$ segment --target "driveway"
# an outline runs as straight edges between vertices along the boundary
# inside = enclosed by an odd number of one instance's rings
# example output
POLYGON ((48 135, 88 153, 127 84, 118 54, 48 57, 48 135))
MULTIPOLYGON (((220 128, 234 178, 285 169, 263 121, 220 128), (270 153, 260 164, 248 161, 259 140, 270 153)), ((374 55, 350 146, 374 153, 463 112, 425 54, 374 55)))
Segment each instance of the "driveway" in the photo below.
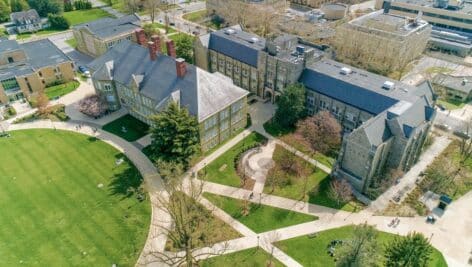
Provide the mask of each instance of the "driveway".
POLYGON ((89 63, 93 60, 93 58, 76 50, 67 43, 66 44, 66 40, 73 38, 73 35, 71 31, 55 35, 48 38, 50 40, 62 51, 75 62, 76 67, 83 65, 87 65, 89 63))

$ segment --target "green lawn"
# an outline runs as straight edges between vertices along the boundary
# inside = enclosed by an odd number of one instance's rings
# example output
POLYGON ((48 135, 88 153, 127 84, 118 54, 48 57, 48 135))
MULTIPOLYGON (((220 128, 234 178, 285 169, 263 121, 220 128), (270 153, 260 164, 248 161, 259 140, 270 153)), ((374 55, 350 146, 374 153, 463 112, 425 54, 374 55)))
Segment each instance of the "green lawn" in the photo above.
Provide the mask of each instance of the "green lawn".
POLYGON ((466 103, 461 101, 452 100, 448 100, 438 99, 437 102, 437 104, 439 104, 443 105, 446 109, 450 110, 459 109, 464 107, 466 103))
MULTIPOLYGON (((349 239, 353 234, 354 226, 347 226, 345 227, 337 228, 317 233, 316 237, 304 236, 299 237, 278 242, 275 245, 304 266, 335 266, 335 263, 333 259, 327 252, 327 248, 332 240, 341 240, 349 239)), ((378 247, 379 253, 383 253, 383 249, 386 243, 391 241, 396 235, 378 231, 378 247)), ((447 265, 442 255, 438 250, 434 249, 431 262, 428 266, 433 267, 446 267, 447 265)), ((382 266, 382 262, 378 262, 382 266)))
POLYGON ((235 160, 238 155, 245 151, 249 148, 253 147, 265 141, 267 139, 260 134, 253 132, 230 149, 205 167, 204 172, 208 181, 222 184, 230 186, 239 187, 241 184, 241 180, 239 175, 237 174, 235 166, 235 160))
POLYGON ((207 17, 207 10, 199 10, 201 11, 197 11, 189 13, 188 13, 184 15, 183 16, 184 19, 193 22, 199 22, 203 20, 207 17))
POLYGON ((69 22, 71 26, 95 20, 106 17, 110 17, 111 15, 105 11, 99 8, 92 8, 94 9, 84 10, 76 10, 74 11, 64 12, 63 15, 69 22))
MULTIPOLYGON (((244 250, 220 256, 210 258, 203 261, 198 264, 203 267, 211 267, 232 266, 251 267, 268 266, 271 256, 261 248, 252 248, 250 249, 244 250)), ((274 267, 280 267, 285 266, 282 264, 274 258, 272 260, 274 267)))
POLYGON ((79 87, 80 83, 77 81, 72 81, 66 83, 45 88, 45 93, 49 99, 53 99, 57 97, 60 97, 69 93, 75 90, 79 87))
POLYGON ((257 203, 247 203, 248 215, 243 215, 244 206, 245 204, 243 200, 235 199, 208 193, 204 193, 204 197, 233 217, 252 230, 257 233, 260 233, 280 228, 316 220, 318 217, 292 211, 269 206, 256 204, 257 203))
POLYGON ((77 47, 77 42, 75 38, 70 38, 72 39, 67 39, 65 42, 72 47, 75 48, 77 47))
POLYGON ((143 181, 137 170, 128 160, 117 166, 115 161, 124 156, 108 144, 86 136, 72 132, 48 130, 11 131, 11 138, 0 138, 0 239, 0 266, 110 266, 115 263, 119 266, 134 266, 146 240, 149 227, 151 211, 149 201, 138 202, 136 193, 132 193, 129 189, 138 187, 143 181))
MULTIPOLYGON (((304 195, 305 179, 298 177, 290 177, 290 183, 282 186, 275 186, 274 190, 267 182, 264 191, 266 193, 297 200, 304 200, 310 203, 347 211, 358 211, 362 208, 361 204, 355 201, 351 201, 347 203, 339 203, 339 204, 328 196, 328 192, 330 180, 331 179, 328 174, 319 169, 315 168, 310 165, 312 169, 312 172, 306 180, 306 188, 304 195)), ((276 146, 276 150, 274 151, 274 155, 278 153, 283 153, 282 151, 286 149, 280 146, 276 146)), ((306 164, 308 163, 300 157, 295 158, 299 163, 299 165, 306 164)), ((278 164, 276 155, 274 158, 276 166, 278 164)), ((289 174, 285 174, 286 176, 290 176, 289 174)))
POLYGON ((148 133, 149 127, 148 125, 135 118, 128 114, 123 116, 103 126, 103 130, 107 131, 116 135, 130 142, 135 141, 144 136, 148 133), (125 131, 122 130, 124 126, 125 131))

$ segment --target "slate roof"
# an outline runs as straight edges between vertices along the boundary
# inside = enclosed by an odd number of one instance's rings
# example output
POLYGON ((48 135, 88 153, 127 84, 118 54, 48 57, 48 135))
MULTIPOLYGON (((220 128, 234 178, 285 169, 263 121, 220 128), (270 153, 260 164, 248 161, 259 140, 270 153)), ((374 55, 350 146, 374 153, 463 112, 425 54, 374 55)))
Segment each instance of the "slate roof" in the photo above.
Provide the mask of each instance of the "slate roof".
POLYGON ((26 11, 15 12, 10 14, 10 20, 16 24, 23 24, 34 23, 34 21, 38 21, 40 20, 40 16, 39 15, 35 9, 31 9, 26 11), (31 22, 26 22, 28 20, 31 22))
POLYGON ((90 32, 99 38, 104 39, 125 33, 132 32, 140 27, 140 17, 136 14, 132 14, 118 18, 104 18, 89 22, 79 24, 73 27, 75 29, 87 28, 90 32))
POLYGON ((166 100, 179 98, 181 106, 185 106, 192 115, 196 116, 199 122, 218 112, 232 103, 246 96, 248 92, 234 85, 230 79, 220 74, 211 74, 188 63, 186 75, 182 78, 177 77, 175 64, 175 59, 160 53, 155 61, 150 60, 148 49, 128 41, 124 41, 114 47, 109 51, 89 64, 90 69, 99 70, 92 75, 94 79, 106 77, 107 73, 112 73, 113 80, 130 88, 134 85, 138 86, 140 93, 152 99, 157 103, 165 102, 166 100), (107 72, 102 69, 106 64, 107 72))
POLYGON ((16 40, 11 40, 3 38, 1 38, 0 41, 0 52, 2 53, 8 51, 12 51, 20 49, 20 47, 16 40))
POLYGON ((210 33, 209 41, 208 45, 209 49, 233 58, 244 63, 257 68, 258 63, 259 53, 265 48, 265 39, 253 34, 232 28, 231 29, 227 28, 222 30, 210 33))
POLYGON ((472 76, 468 77, 446 75, 444 74, 437 74, 434 79, 433 81, 437 84, 445 87, 465 93, 469 95, 472 90, 472 76))

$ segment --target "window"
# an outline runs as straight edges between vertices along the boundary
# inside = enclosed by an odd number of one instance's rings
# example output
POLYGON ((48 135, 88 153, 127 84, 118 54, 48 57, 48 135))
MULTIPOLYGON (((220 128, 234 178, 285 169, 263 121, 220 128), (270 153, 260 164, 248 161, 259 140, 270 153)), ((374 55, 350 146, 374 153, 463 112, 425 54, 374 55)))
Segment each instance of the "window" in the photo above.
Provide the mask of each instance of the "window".
POLYGON ((232 105, 231 108, 232 113, 233 113, 240 110, 241 108, 242 110, 243 101, 241 100, 237 102, 232 105))
POLYGON ((204 126, 205 130, 207 130, 211 128, 216 125, 217 121, 217 117, 215 116, 213 116, 211 117, 205 121, 204 126))
POLYGON ((14 61, 15 60, 11 57, 8 57, 8 63, 13 63, 14 61))
POLYGON ((109 92, 113 91, 112 90, 112 86, 109 84, 105 84, 104 87, 104 91, 109 92))
POLYGON ((222 121, 228 118, 229 116, 229 109, 226 109, 220 112, 220 121, 222 121))
POLYGON ((214 128, 206 132, 204 139, 204 141, 207 141, 215 137, 216 137, 218 132, 216 128, 214 128))
POLYGON ((226 120, 225 121, 221 123, 220 130, 220 131, 224 131, 228 129, 229 127, 229 122, 230 121, 226 120))
POLYGON ((9 79, 8 79, 1 81, 2 86, 6 92, 7 91, 12 90, 19 89, 19 86, 17 82, 16 78, 11 78, 9 79))

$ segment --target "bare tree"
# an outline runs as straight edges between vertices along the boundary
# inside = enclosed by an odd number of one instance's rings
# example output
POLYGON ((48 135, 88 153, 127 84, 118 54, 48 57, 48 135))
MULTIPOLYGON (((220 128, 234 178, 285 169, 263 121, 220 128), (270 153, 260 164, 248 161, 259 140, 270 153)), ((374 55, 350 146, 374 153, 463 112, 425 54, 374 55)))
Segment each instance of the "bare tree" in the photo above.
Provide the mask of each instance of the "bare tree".
POLYGON ((342 179, 333 179, 330 184, 328 195, 330 198, 336 201, 337 205, 339 205, 342 203, 346 203, 350 201, 352 199, 353 195, 352 193, 352 189, 350 185, 346 180, 342 179))
POLYGON ((40 91, 36 97, 36 106, 38 110, 39 113, 42 114, 46 112, 47 111, 47 107, 49 103, 49 99, 45 93, 43 92, 45 91, 40 91))
POLYGON ((154 23, 155 21, 156 16, 159 14, 160 10, 160 6, 162 5, 162 1, 160 0, 145 0, 145 2, 144 4, 146 9, 149 13, 150 19, 151 19, 151 23, 154 23))
POLYGON ((312 116, 307 118, 297 123, 297 133, 304 137, 311 145, 314 150, 321 153, 325 154, 331 151, 335 150, 340 146, 341 142, 341 133, 342 127, 334 117, 327 111, 322 111, 312 116))

